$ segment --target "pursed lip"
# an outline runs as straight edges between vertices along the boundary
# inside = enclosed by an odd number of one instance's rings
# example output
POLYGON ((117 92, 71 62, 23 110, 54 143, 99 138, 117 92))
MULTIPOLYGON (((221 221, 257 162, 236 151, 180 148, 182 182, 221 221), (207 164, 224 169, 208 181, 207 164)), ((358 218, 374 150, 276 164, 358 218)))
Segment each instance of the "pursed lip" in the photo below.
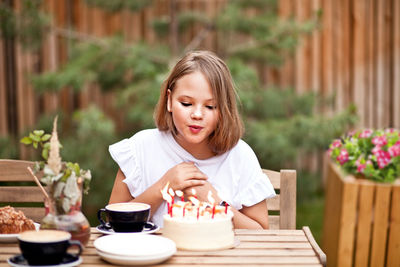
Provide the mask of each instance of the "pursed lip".
POLYGON ((189 125, 189 128, 197 130, 200 130, 204 128, 204 127, 196 125, 189 125))

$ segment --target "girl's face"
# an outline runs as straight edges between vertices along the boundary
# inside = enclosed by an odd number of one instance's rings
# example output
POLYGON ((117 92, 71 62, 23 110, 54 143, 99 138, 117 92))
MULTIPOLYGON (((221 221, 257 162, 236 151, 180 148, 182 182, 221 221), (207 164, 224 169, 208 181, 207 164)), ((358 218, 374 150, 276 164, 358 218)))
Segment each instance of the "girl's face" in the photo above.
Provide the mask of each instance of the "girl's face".
POLYGON ((201 72, 197 71, 182 77, 176 82, 175 87, 172 92, 168 89, 168 98, 167 109, 172 115, 173 121, 178 133, 176 139, 183 148, 196 157, 196 154, 201 157, 206 153, 210 153, 211 151, 208 145, 208 137, 216 128, 219 116, 219 112, 216 106, 216 102, 213 95, 212 90, 205 76, 201 72))

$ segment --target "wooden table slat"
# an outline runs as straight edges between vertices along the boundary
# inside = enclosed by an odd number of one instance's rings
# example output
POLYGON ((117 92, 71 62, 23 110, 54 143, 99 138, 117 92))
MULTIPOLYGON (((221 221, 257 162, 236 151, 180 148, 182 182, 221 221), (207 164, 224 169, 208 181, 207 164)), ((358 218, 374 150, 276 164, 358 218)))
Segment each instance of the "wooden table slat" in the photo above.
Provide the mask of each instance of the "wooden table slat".
MULTIPOLYGON (((171 258, 164 262, 154 266, 173 266, 180 267, 196 265, 200 267, 221 266, 244 266, 248 267, 255 266, 295 266, 299 267, 303 266, 323 266, 318 255, 310 242, 309 238, 310 232, 306 233, 302 230, 235 230, 236 238, 240 241, 239 245, 232 249, 217 251, 202 252, 196 251, 177 251, 171 258)), ((93 241, 103 235, 93 228, 89 244, 84 250, 82 254, 83 262, 81 266, 85 267, 98 266, 102 267, 111 266, 115 266, 101 259, 93 245, 93 241)), ((0 243, 0 267, 4 266, 8 266, 7 261, 10 257, 20 253, 20 251, 17 243, 5 244, 7 243, 0 243)))

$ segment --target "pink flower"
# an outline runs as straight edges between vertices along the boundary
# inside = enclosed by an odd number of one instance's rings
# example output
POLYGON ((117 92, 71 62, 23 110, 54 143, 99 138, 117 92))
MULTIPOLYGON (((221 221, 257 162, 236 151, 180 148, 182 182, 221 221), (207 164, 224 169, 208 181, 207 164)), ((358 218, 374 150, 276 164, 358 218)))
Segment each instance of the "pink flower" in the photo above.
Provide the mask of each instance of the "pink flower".
POLYGON ((391 157, 395 157, 400 156, 400 141, 397 142, 397 143, 390 147, 389 147, 388 151, 391 157))
POLYGON ((366 129, 368 130, 364 130, 361 134, 360 132, 359 138, 368 138, 372 135, 373 131, 369 129, 366 129))
POLYGON ((335 139, 331 145, 332 148, 337 148, 341 147, 342 144, 340 139, 336 139, 336 141, 335 139))
POLYGON ((381 150, 376 154, 377 160, 377 162, 380 169, 384 168, 384 167, 390 163, 391 157, 389 153, 389 152, 381 150))
POLYGON ((359 164, 357 167, 357 172, 362 173, 363 173, 364 169, 366 168, 366 164, 359 164))
POLYGON ((361 157, 357 159, 355 163, 355 164, 357 167, 357 172, 362 173, 363 173, 364 170, 366 166, 365 162, 364 164, 361 163, 362 157, 361 157))
POLYGON ((352 137, 353 136, 357 133, 356 132, 354 129, 353 131, 349 131, 348 134, 348 136, 352 137))
POLYGON ((341 165, 342 165, 348 161, 349 159, 349 155, 347 150, 345 149, 341 149, 339 155, 338 154, 337 159, 341 165))
POLYGON ((387 140, 385 135, 381 136, 376 136, 372 139, 372 143, 377 146, 383 146, 387 144, 387 140))
POLYGON ((375 146, 371 151, 373 155, 377 156, 377 155, 381 150, 381 146, 375 146))

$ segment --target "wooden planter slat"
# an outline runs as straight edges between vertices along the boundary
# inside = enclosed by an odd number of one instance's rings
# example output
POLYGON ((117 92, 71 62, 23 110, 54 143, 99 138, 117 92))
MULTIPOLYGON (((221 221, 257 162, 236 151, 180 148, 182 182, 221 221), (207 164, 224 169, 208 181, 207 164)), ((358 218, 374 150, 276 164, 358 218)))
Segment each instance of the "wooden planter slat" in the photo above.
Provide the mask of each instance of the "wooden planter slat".
POLYGON ((392 203, 390 219, 389 237, 388 248, 388 255, 387 266, 400 266, 400 185, 394 185, 392 191, 392 203))
POLYGON ((371 225, 373 205, 373 198, 375 190, 374 184, 369 182, 365 182, 360 184, 359 201, 360 203, 359 208, 358 225, 356 237, 357 237, 356 246, 359 252, 356 254, 355 261, 355 267, 361 267, 368 266, 369 257, 365 257, 365 255, 369 255, 370 248, 371 232, 372 225, 371 225))
POLYGON ((371 258, 371 266, 384 266, 385 258, 386 245, 388 229, 389 212, 391 187, 388 185, 378 184, 380 185, 376 185, 376 196, 375 203, 374 220, 372 237, 371 258))
POLYGON ((358 187, 356 183, 350 182, 343 189, 343 194, 342 198, 344 203, 348 203, 342 207, 340 218, 339 245, 338 255, 344 255, 338 259, 338 266, 352 266, 354 243, 352 242, 347 242, 347 239, 354 240, 355 236, 356 214, 357 207, 358 187))
POLYGON ((326 253, 328 261, 328 266, 338 266, 342 267, 353 266, 400 266, 400 178, 394 184, 382 184, 364 180, 356 179, 350 175, 344 177, 338 166, 329 162, 327 177, 327 187, 324 219, 323 240, 323 248, 326 253))

